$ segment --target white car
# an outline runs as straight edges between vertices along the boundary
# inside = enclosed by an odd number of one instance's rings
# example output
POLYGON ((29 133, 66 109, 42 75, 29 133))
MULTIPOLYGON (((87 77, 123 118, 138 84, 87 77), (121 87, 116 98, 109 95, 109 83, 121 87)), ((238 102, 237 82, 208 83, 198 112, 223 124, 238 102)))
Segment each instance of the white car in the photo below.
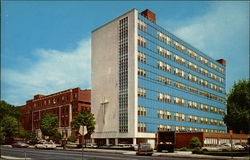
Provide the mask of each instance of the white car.
POLYGON ((202 147, 201 149, 202 151, 206 151, 207 153, 207 151, 211 152, 216 151, 222 151, 222 149, 218 146, 205 146, 207 147, 202 147))
POLYGON ((56 145, 52 142, 44 142, 42 143, 37 144, 36 143, 35 148, 48 149, 55 149, 56 147, 56 145))
POLYGON ((244 151, 246 149, 240 144, 236 143, 234 146, 234 150, 240 151, 244 151))

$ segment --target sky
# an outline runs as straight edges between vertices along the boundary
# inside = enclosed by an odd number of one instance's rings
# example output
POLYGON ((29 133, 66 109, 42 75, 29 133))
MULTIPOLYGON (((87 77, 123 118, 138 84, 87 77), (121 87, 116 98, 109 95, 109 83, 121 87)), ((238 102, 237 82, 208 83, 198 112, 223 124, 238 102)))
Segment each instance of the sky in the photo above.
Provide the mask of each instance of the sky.
POLYGON ((105 1, 11 1, 2 1, 1 10, 1 74, 1 100, 4 100, 13 105, 23 105, 36 94, 50 94, 71 88, 79 87, 82 89, 91 89, 91 31, 122 14, 136 7, 139 12, 149 9, 156 14, 157 24, 164 28, 206 54, 215 59, 219 59, 224 58, 227 62, 226 77, 226 90, 229 91, 233 84, 239 80, 249 78, 249 2, 245 1, 175 1, 105 1))

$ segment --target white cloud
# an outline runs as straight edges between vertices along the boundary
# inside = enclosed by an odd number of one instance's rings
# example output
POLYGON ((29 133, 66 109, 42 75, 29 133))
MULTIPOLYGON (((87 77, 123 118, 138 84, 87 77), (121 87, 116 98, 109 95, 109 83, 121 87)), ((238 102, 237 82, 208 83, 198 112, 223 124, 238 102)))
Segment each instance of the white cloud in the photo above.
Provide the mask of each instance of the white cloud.
POLYGON ((76 87, 81 87, 81 89, 90 88, 91 59, 90 48, 90 38, 80 41, 75 49, 69 52, 50 49, 49 50, 43 49, 37 49, 33 54, 37 55, 38 61, 32 65, 29 69, 22 70, 14 69, 2 69, 2 82, 6 84, 8 88, 2 90, 2 98, 8 101, 9 103, 17 105, 25 104, 25 101, 33 98, 33 95, 38 94, 49 94, 63 90, 76 87))
POLYGON ((249 49, 248 51, 249 43, 249 9, 248 7, 249 3, 245 2, 217 2, 212 4, 204 15, 199 16, 182 21, 166 21, 165 23, 166 29, 168 25, 169 25, 177 36, 183 39, 198 49, 202 51, 215 59, 224 58, 227 62, 227 89, 231 88, 233 82, 243 78, 248 78, 248 63, 249 65, 248 59, 249 49), (175 29, 171 26, 175 25, 175 29))

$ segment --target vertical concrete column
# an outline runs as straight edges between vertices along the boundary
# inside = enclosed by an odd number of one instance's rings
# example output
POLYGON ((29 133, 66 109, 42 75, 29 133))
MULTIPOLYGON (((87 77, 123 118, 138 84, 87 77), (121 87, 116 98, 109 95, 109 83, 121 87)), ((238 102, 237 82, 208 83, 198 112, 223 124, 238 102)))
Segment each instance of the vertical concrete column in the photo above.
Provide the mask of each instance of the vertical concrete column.
POLYGON ((106 138, 106 145, 109 145, 109 140, 110 139, 106 138))
POLYGON ((59 106, 59 129, 61 126, 61 106, 59 106))
POLYGON ((115 138, 115 145, 118 145, 118 138, 115 138))
POLYGON ((69 128, 71 128, 72 116, 72 105, 70 103, 69 108, 69 128))
POLYGON ((136 138, 133 138, 133 145, 136 145, 136 138))

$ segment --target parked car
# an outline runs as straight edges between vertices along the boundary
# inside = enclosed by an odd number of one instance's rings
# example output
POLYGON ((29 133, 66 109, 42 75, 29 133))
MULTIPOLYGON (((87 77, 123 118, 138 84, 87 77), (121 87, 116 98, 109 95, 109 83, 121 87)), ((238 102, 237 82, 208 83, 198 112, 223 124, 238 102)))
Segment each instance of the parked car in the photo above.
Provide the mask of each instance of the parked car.
POLYGON ((23 142, 15 142, 17 143, 13 143, 12 146, 14 148, 25 148, 29 147, 29 145, 23 142))
POLYGON ((205 146, 207 147, 202 147, 201 150, 204 151, 209 152, 207 151, 211 152, 222 151, 220 147, 218 146, 205 146))
POLYGON ((240 143, 236 143, 234 146, 234 150, 240 151, 244 151, 245 150, 244 145, 243 147, 240 143))
POLYGON ((52 142, 44 142, 42 143, 37 144, 36 143, 35 148, 48 149, 55 149, 56 147, 56 145, 52 142))
POLYGON ((86 143, 86 147, 91 148, 97 148, 97 144, 95 143, 86 143))
POLYGON ((136 153, 138 155, 150 155, 150 157, 153 153, 153 148, 152 148, 150 143, 140 143, 138 147, 138 149, 136 153))

